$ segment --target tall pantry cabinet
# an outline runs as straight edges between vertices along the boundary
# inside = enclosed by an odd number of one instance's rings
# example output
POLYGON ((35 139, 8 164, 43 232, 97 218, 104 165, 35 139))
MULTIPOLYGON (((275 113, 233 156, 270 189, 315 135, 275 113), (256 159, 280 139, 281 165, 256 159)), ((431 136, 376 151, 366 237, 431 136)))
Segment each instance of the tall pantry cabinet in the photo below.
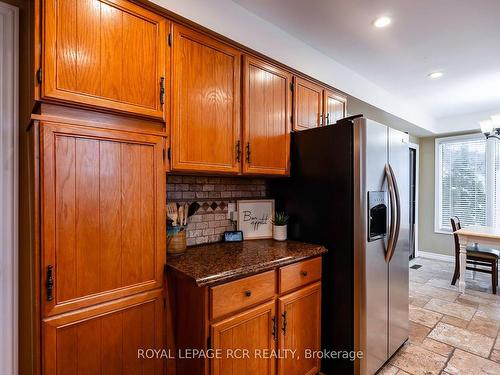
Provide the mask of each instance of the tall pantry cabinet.
POLYGON ((31 250, 20 255, 20 288, 30 291, 20 294, 20 307, 24 312, 20 327, 20 374, 27 374, 164 374, 165 364, 163 359, 141 359, 137 349, 160 349, 164 347, 164 316, 165 312, 164 267, 166 260, 166 211, 165 146, 168 134, 165 120, 169 113, 168 96, 169 51, 168 40, 170 20, 133 2, 122 0, 45 0, 35 2, 35 39, 36 97, 38 101, 25 137, 30 140, 28 174, 30 182, 29 216, 23 226, 32 230, 31 250))

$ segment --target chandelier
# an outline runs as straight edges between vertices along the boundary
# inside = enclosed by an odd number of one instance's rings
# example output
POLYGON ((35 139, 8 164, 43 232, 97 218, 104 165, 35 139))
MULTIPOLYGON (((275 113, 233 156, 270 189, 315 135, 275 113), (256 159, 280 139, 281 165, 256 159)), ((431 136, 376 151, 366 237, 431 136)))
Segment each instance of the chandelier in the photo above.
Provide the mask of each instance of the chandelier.
POLYGON ((487 139, 492 138, 500 139, 500 114, 498 114, 490 117, 490 119, 480 121, 481 132, 484 134, 487 139))

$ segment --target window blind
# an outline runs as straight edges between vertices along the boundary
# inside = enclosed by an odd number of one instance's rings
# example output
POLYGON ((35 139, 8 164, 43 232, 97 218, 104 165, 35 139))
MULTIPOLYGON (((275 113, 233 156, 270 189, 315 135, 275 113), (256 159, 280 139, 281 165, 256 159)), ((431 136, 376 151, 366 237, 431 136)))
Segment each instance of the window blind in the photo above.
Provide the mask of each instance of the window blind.
MULTIPOLYGON (((451 230, 450 217, 459 216, 462 226, 475 225, 487 225, 486 205, 487 201, 486 180, 486 143, 485 139, 475 137, 470 139, 462 139, 440 140, 438 145, 439 159, 438 168, 440 168, 439 177, 439 226, 439 230, 451 230)), ((500 148, 498 148, 498 183, 500 188, 500 148)), ((500 199, 496 216, 500 218, 500 199)))
POLYGON ((492 225, 496 227, 500 227, 500 141, 494 140, 494 142, 489 144, 494 145, 494 154, 493 169, 493 179, 492 206, 493 221, 492 225))

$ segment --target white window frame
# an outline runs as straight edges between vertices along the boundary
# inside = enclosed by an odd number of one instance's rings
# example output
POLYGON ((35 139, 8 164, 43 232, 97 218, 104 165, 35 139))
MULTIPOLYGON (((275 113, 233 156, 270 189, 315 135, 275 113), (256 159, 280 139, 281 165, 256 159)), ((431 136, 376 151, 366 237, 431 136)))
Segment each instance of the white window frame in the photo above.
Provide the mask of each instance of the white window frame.
MULTIPOLYGON (((439 149, 440 144, 452 141, 477 140, 485 139, 483 133, 474 133, 476 134, 471 134, 437 138, 435 140, 435 195, 434 206, 435 210, 434 215, 434 231, 435 233, 452 235, 451 229, 443 228, 441 226, 440 220, 442 212, 442 206, 441 202, 442 194, 442 189, 441 178, 442 180, 441 156, 439 149)), ((491 178, 491 173, 487 170, 492 167, 490 162, 489 164, 489 159, 492 152, 490 151, 491 147, 486 146, 486 155, 487 159, 486 166, 487 169, 486 174, 488 182, 491 178)), ((491 184, 486 183, 486 193, 487 197, 491 196, 491 184)), ((487 220, 492 214, 487 212, 487 220)))

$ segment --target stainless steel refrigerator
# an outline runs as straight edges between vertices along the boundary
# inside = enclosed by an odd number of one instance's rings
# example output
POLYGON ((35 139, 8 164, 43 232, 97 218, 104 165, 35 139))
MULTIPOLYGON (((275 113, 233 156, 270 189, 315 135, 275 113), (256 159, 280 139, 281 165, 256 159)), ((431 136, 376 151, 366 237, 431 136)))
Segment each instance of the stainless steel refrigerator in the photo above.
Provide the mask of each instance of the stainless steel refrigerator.
POLYGON ((409 152, 406 134, 360 116, 354 116, 328 126, 297 132, 292 135, 291 178, 271 181, 271 193, 276 200, 277 209, 286 211, 290 217, 288 238, 323 244, 330 250, 323 257, 322 312, 322 350, 329 358, 322 359, 322 373, 374 375, 408 338, 409 198, 409 152), (363 352, 362 358, 353 359, 353 352, 363 352))

